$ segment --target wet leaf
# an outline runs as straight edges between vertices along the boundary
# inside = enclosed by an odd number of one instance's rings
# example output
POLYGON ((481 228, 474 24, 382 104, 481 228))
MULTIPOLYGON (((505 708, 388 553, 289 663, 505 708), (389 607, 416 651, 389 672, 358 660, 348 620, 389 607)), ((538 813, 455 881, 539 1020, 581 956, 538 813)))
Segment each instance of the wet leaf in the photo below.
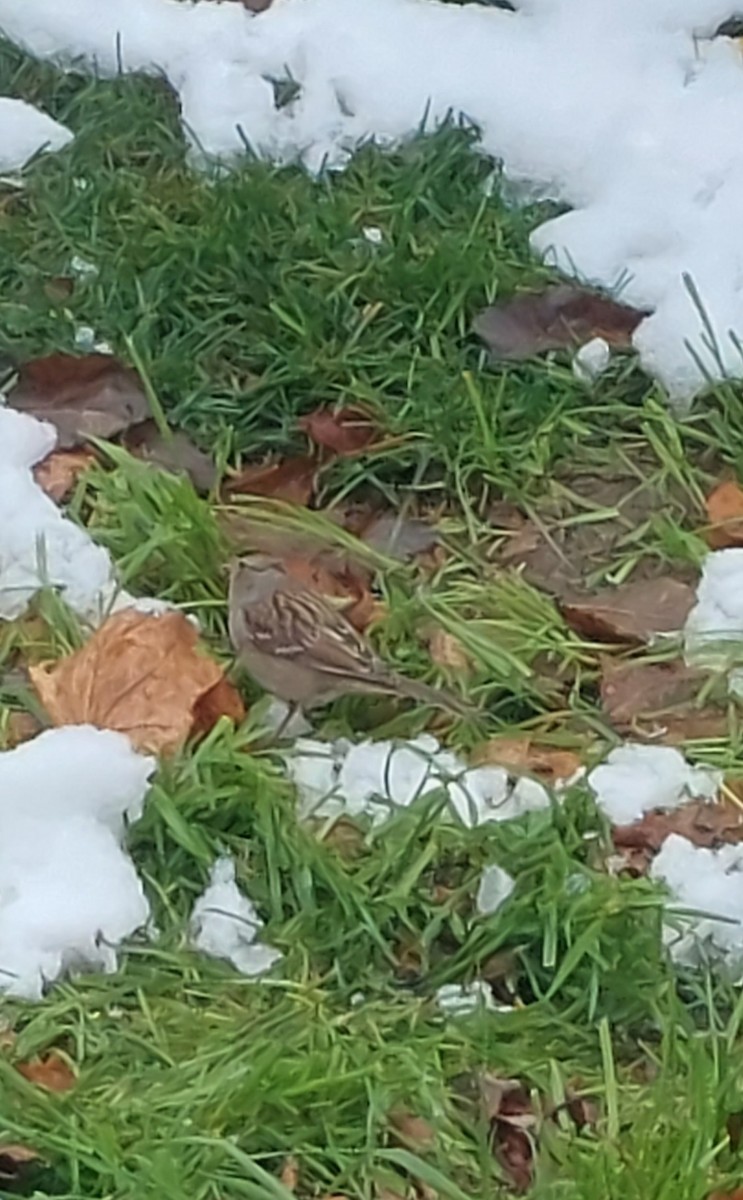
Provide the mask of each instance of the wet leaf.
POLYGON ((649 642, 660 633, 680 633, 695 602, 695 591, 687 584, 673 577, 667 576, 627 583, 615 588, 605 589, 592 595, 562 602, 561 611, 565 620, 580 636, 593 640, 611 643, 640 644, 649 642))
POLYGON ((551 785, 571 778, 582 766, 582 759, 577 753, 534 743, 529 736, 511 738, 501 737, 493 738, 477 747, 472 755, 473 766, 488 765, 501 766, 516 773, 526 773, 534 775, 551 785))
POLYGON ((670 834, 676 833, 700 847, 715 848, 725 844, 737 844, 743 841, 743 810, 724 799, 714 803, 694 801, 667 812, 663 811, 650 812, 633 825, 615 827, 612 834, 615 848, 628 856, 627 863, 635 873, 643 873, 670 834))
POLYGON ((223 675, 215 685, 202 695, 198 697, 193 706, 193 717, 191 733, 195 735, 207 735, 222 717, 226 717, 236 725, 240 724, 246 716, 246 710, 241 695, 232 684, 223 675))
POLYGON ((96 354, 81 356, 55 354, 28 362, 20 368, 18 383, 8 394, 7 401, 10 406, 53 424, 58 432, 58 444, 61 449, 81 446, 91 437, 109 439, 149 417, 149 406, 138 373, 113 356, 96 354))
POLYGON ((16 1069, 27 1081, 54 1093, 64 1093, 72 1089, 77 1081, 74 1073, 65 1059, 54 1050, 44 1056, 35 1058, 29 1061, 16 1064, 16 1069))
POLYGON ((314 494, 319 467, 318 461, 314 458, 303 456, 283 459, 270 463, 248 465, 239 472, 231 475, 226 484, 226 490, 230 495, 247 494, 276 499, 302 506, 308 505, 314 494))
POLYGON ((186 474, 198 492, 207 493, 213 489, 217 481, 217 472, 214 462, 210 456, 199 448, 181 431, 173 431, 167 438, 162 434, 154 421, 146 421, 132 429, 126 440, 127 449, 137 457, 174 474, 186 474))
POLYGON ((680 660, 667 663, 647 663, 639 661, 618 663, 608 658, 602 662, 601 689, 601 701, 604 712, 614 724, 620 726, 632 725, 640 718, 650 719, 656 717, 661 720, 665 710, 679 706, 688 706, 693 702, 707 678, 705 673, 688 667, 680 660))
POLYGON ((355 455, 369 448, 379 437, 380 432, 375 420, 368 410, 361 406, 349 406, 338 409, 322 407, 299 419, 298 425, 316 445, 342 457, 355 455))
POLYGON ((34 467, 33 474, 36 482, 52 500, 59 504, 72 492, 79 477, 97 461, 95 453, 85 448, 77 450, 56 450, 34 467))
POLYGON ((56 663, 32 666, 28 672, 54 725, 89 724, 126 733, 138 750, 167 754, 178 752, 193 730, 198 701, 221 683, 224 674, 218 664, 198 651, 198 632, 182 614, 174 612, 156 616, 129 609, 110 617, 81 649, 56 663))
POLYGON ((616 348, 630 348, 632 333, 648 313, 633 309, 592 291, 571 284, 558 284, 538 293, 527 293, 485 309, 473 321, 473 331, 486 343, 492 360, 524 360, 552 350, 576 348, 599 336, 616 348))
POLYGON ((717 549, 743 545, 743 490, 736 481, 727 481, 718 485, 706 499, 705 505, 710 526, 705 532, 705 538, 712 548, 717 549))

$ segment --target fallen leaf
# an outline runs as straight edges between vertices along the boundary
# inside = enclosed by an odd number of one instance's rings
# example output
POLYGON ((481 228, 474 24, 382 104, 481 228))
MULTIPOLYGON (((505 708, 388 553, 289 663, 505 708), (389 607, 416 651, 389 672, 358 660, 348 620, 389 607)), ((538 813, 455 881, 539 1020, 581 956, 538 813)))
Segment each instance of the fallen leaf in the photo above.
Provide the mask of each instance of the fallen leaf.
POLYGON ((28 362, 20 368, 18 382, 7 395, 7 402, 10 406, 54 425, 58 433, 58 444, 61 449, 78 447, 91 437, 110 439, 131 426, 148 419, 149 405, 138 374, 113 356, 97 354, 82 356, 55 354, 28 362))
POLYGON ((677 633, 682 629, 695 601, 695 591, 687 584, 675 578, 667 576, 633 582, 561 603, 561 612, 568 625, 581 636, 593 640, 613 643, 640 644, 650 642, 656 635, 677 633))
POLYGON ((194 445, 185 433, 174 431, 167 437, 162 434, 152 419, 133 428, 126 440, 127 449, 137 457, 174 474, 185 474, 198 492, 207 493, 213 489, 217 481, 217 473, 215 463, 209 455, 194 445))
POLYGON ((240 724, 246 716, 246 710, 239 692, 223 675, 213 687, 198 697, 193 706, 193 716, 191 732, 194 735, 207 735, 222 717, 227 717, 236 725, 240 724))
POLYGON ((288 573, 307 586, 338 605, 346 618, 359 632, 364 632, 378 615, 378 603, 369 589, 369 574, 359 568, 355 568, 341 557, 331 552, 322 552, 311 558, 296 556, 284 557, 283 562, 288 573))
POLYGON ((27 1081, 54 1093, 65 1093, 74 1087, 77 1081, 74 1073, 65 1059, 54 1050, 48 1054, 16 1065, 16 1069, 27 1081))
POLYGON ((571 284, 559 284, 538 292, 522 294, 499 304, 486 308, 474 318, 473 331, 486 343, 492 360, 524 360, 552 350, 578 347, 599 336, 615 347, 624 349, 631 347, 631 336, 641 321, 649 314, 618 303, 610 298, 571 284))
POLYGON ((59 503, 71 493, 79 477, 97 461, 95 453, 85 448, 75 450, 58 450, 54 451, 34 467, 33 473, 35 481, 52 500, 59 503))
POLYGON ((395 1108, 388 1115, 388 1120, 398 1140, 408 1147, 416 1151, 423 1151, 432 1149, 436 1142, 436 1134, 434 1129, 428 1121, 403 1108, 395 1108))
POLYGON ((743 1185, 732 1192, 724 1192, 716 1191, 708 1195, 707 1200, 743 1200, 743 1185))
POLYGON ((484 1118, 490 1123, 492 1147, 497 1160, 515 1190, 520 1193, 526 1192, 533 1182, 536 1139, 539 1121, 534 1109, 528 1089, 518 1079, 507 1079, 485 1073, 479 1079, 480 1103, 484 1118))
POLYGON ((368 410, 360 406, 349 406, 338 409, 322 407, 299 419, 298 425, 316 445, 341 457, 352 456, 366 450, 379 436, 379 429, 374 419, 368 410))
POLYGON ((0 1181, 15 1180, 22 1174, 25 1167, 34 1162, 40 1161, 40 1154, 27 1146, 20 1144, 0 1142, 0 1181))
POLYGON ((630 826, 618 826, 613 829, 612 836, 615 847, 626 856, 626 866, 636 874, 644 874, 650 862, 670 834, 676 833, 700 847, 715 848, 725 844, 737 844, 743 841, 743 811, 724 799, 715 803, 692 801, 670 811, 652 811, 630 826))
POLYGON ((574 752, 536 744, 527 736, 510 738, 504 737, 493 738, 477 747, 472 754, 473 766, 490 765, 501 766, 516 773, 529 773, 552 785, 570 778, 582 767, 582 759, 574 752))
POLYGON ((226 483, 226 490, 231 495, 246 494, 262 496, 302 506, 308 505, 314 494, 319 467, 318 461, 314 458, 303 456, 283 459, 273 462, 249 465, 229 477, 226 483))
POLYGON ((347 861, 352 861, 358 858, 364 849, 366 836, 363 830, 347 817, 342 816, 322 835, 322 842, 336 851, 341 858, 347 861))
POLYGON ((281 1184, 290 1192, 296 1192, 299 1182, 299 1166, 297 1161, 293 1156, 289 1156, 285 1161, 280 1172, 279 1179, 281 1184))
POLYGON ((370 548, 382 554, 400 561, 406 561, 433 550, 439 542, 440 535, 435 526, 422 519, 407 517, 393 511, 389 511, 374 516, 358 530, 357 536, 370 548))
POLYGON ((11 710, 8 714, 2 729, 2 741, 4 749, 12 749, 36 736, 42 729, 40 722, 30 712, 15 710, 11 710))
POLYGON ((598 1101, 590 1095, 576 1094, 568 1094, 564 1106, 578 1131, 585 1129, 597 1129, 601 1115, 601 1107, 598 1101))
POLYGON ((472 660, 460 641, 452 634, 440 627, 435 627, 426 638, 432 662, 444 670, 456 671, 468 673, 472 667, 472 660))
POLYGON ((126 733, 137 750, 166 754, 176 753, 193 731, 197 702, 220 683, 224 675, 218 664, 198 651, 198 632, 181 613, 171 612, 156 616, 129 609, 108 618, 81 649, 56 663, 40 664, 29 668, 30 677, 54 725, 89 724, 126 733))
POLYGON ((736 481, 727 481, 719 484, 704 501, 710 526, 705 531, 705 537, 709 545, 714 549, 743 545, 743 490, 736 481))
POLYGON ((52 303, 59 304, 66 303, 73 294, 75 289, 75 278, 68 276, 51 277, 45 281, 43 288, 44 294, 52 303))
POLYGON ((688 667, 680 660, 667 663, 619 662, 606 658, 602 663, 600 690, 602 707, 607 716, 617 726, 633 725, 640 718, 651 719, 658 714, 661 721, 665 710, 692 703, 708 677, 704 672, 688 667))

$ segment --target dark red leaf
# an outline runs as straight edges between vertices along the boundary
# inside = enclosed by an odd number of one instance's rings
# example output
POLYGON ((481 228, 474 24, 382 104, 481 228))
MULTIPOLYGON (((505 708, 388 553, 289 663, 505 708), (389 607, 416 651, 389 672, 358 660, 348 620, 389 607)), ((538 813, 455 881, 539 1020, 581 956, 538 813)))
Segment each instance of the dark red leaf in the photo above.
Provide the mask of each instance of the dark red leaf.
POLYGON ((690 586, 672 577, 661 577, 653 579, 632 582, 588 596, 564 601, 561 610, 566 621, 581 636, 594 640, 612 643, 642 644, 648 642, 661 633, 677 633, 682 629, 695 601, 694 591, 690 586))
POLYGON ((26 363, 20 368, 18 382, 8 395, 8 405, 54 424, 58 432, 59 448, 70 448, 82 445, 91 437, 110 439, 131 426, 145 420, 149 415, 149 405, 138 374, 113 356, 96 354, 79 357, 65 354, 55 354, 26 363))
POLYGON ((317 459, 307 456, 301 456, 260 464, 248 465, 229 479, 227 483, 227 491, 231 494, 250 494, 281 500, 303 506, 308 505, 313 496, 319 467, 317 459))
POLYGON ((317 446, 324 448, 339 456, 349 456, 357 454, 370 446, 379 437, 379 431, 375 421, 367 410, 359 406, 350 406, 336 410, 322 407, 303 417, 298 422, 299 426, 317 446))
POLYGON ((648 313, 634 309, 591 291, 569 284, 560 284, 546 289, 540 293, 527 293, 483 310, 473 321, 474 332, 484 340, 494 360, 524 360, 551 350, 578 347, 599 336, 617 348, 629 348, 634 330, 648 313))

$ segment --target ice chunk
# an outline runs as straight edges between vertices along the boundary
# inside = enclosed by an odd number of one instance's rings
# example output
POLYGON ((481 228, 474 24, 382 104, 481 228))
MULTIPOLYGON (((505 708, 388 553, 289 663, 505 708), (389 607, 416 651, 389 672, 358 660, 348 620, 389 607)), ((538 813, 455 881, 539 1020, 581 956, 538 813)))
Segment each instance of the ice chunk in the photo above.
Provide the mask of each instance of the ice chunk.
POLYGON ((687 763, 683 755, 676 748, 629 743, 611 750, 605 762, 589 773, 588 782, 595 795, 598 806, 615 825, 628 825, 638 820, 647 812, 654 810, 671 810, 691 799, 714 800, 722 780, 721 772, 708 768, 696 768, 687 763))
POLYGON ((494 864, 485 867, 482 874, 476 898, 476 909, 482 915, 491 915, 498 911, 513 892, 515 885, 513 878, 500 866, 494 864))
POLYGON ((9 752, 0 753, 0 993, 39 1000, 45 987, 70 969, 116 970, 116 947, 126 937, 147 924, 150 909, 133 865, 121 845, 126 821, 140 816, 155 760, 136 753, 124 735, 85 727, 69 727, 47 732, 9 752))
POLYGON ((474 827, 484 823, 516 819, 528 812, 550 808, 550 795, 540 783, 527 777, 515 778, 504 768, 492 766, 482 766, 466 771, 459 781, 450 784, 448 791, 451 805, 464 825, 474 827))
POLYGON ((573 359, 573 372, 580 381, 589 384, 595 381, 609 366, 611 355, 609 344, 601 337, 596 337, 589 341, 578 350, 573 359))
POLYGON ((20 100, 0 96, 0 171, 13 171, 21 169, 32 158, 42 151, 57 151, 72 141, 73 135, 69 130, 32 106, 20 100))
POLYGON ((491 989, 484 980, 476 980, 467 985, 455 984, 442 985, 436 992, 436 1000, 441 1010, 452 1017, 461 1017, 470 1015, 478 1010, 489 1011, 497 1011, 498 1007, 495 1003, 491 989))
POLYGON ((191 940, 195 948, 213 957, 230 961, 241 974, 252 977, 265 973, 282 955, 279 951, 260 942, 258 936, 262 928, 262 923, 252 903, 239 890, 236 883, 234 861, 226 856, 218 859, 213 866, 208 887, 195 903, 190 922, 191 940))
POLYGON ((726 845, 714 850, 697 847, 681 836, 672 833, 665 841, 651 868, 651 877, 664 882, 673 896, 668 911, 684 910, 665 926, 664 939, 675 961, 684 966, 697 967, 715 960, 723 960, 737 979, 743 974, 743 845, 726 845))

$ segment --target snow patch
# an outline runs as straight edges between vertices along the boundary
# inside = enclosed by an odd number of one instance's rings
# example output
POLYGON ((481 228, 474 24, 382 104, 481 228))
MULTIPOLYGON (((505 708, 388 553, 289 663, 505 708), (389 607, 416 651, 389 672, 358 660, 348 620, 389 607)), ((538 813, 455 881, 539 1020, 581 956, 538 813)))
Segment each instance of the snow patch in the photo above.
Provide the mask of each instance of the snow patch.
POLYGON ((513 819, 527 812, 549 808, 550 795, 542 785, 528 778, 513 778, 503 767, 469 767, 453 753, 441 747, 437 739, 430 735, 422 735, 408 742, 364 741, 355 745, 345 740, 329 743, 308 739, 299 739, 286 759, 288 775, 298 789, 301 818, 334 820, 343 815, 353 818, 366 817, 376 825, 385 821, 396 808, 407 807, 419 797, 441 789, 446 793, 452 813, 470 828, 487 822, 513 819))
POLYGON ((456 1018, 468 1016, 478 1011, 499 1011, 501 1006, 496 1005, 491 989, 484 980, 476 980, 469 984, 450 984, 441 986, 436 993, 436 1000, 440 1009, 449 1016, 456 1018))
POLYGON ((258 939, 262 923, 251 901, 242 894, 236 884, 234 860, 226 856, 218 859, 212 867, 209 885, 195 903, 190 922, 191 940, 194 947, 212 957, 230 961, 242 975, 256 977, 266 972, 283 955, 275 949, 261 943, 258 939))
POLYGON ((693 665, 717 667, 743 660, 743 549, 731 548, 710 552, 704 561, 702 575, 697 590, 697 603, 688 616, 684 631, 685 655, 688 662, 693 665))
POLYGON ((0 25, 9 37, 36 55, 70 66, 82 60, 102 75, 134 70, 165 74, 179 94, 183 125, 195 159, 221 162, 250 149, 279 164, 298 159, 312 171, 343 167, 359 144, 373 140, 386 147, 441 124, 451 113, 478 127, 483 152, 502 163, 511 192, 523 198, 549 197, 572 210, 544 223, 531 237, 534 249, 566 273, 620 294, 622 300, 651 312, 633 338, 645 366, 680 404, 704 386, 706 375, 743 377, 743 360, 729 331, 743 333, 743 234, 739 219, 743 189, 743 56, 734 40, 711 37, 732 6, 710 0, 526 0, 516 12, 475 4, 462 6, 417 0, 283 0, 256 17, 237 4, 191 4, 165 0, 23 0, 0 0, 0 25))
POLYGON ((74 138, 71 132, 46 114, 21 100, 0 96, 0 172, 11 172, 21 170, 30 160, 43 151, 56 151, 61 149, 74 138))
POLYGON ((122 846, 126 823, 139 819, 155 761, 134 751, 125 735, 86 727, 68 727, 49 731, 11 751, 0 753, 0 993, 32 1000, 41 998, 44 988, 70 970, 84 969, 111 972, 117 968, 116 948, 123 939, 147 924, 150 910, 134 866, 122 846))
POLYGON ((729 971, 738 979, 743 975, 743 845, 726 845, 714 850, 697 847, 680 835, 672 834, 666 840, 651 867, 651 877, 666 884, 673 896, 667 910, 676 914, 674 921, 667 924, 664 930, 664 940, 675 962, 682 966, 695 968, 724 960, 729 971))
POLYGON ((655 810, 671 810, 692 799, 713 801, 722 782, 722 773, 709 768, 696 768, 687 763, 680 751, 671 747, 627 743, 612 750, 604 762, 589 773, 588 783, 595 795, 597 805, 614 825, 628 825, 640 820, 645 813, 655 810))
POLYGON ((476 908, 479 914, 489 916, 497 912, 511 895, 515 887, 515 883, 512 877, 500 866, 494 864, 486 867, 483 871, 478 889, 476 900, 476 908))

